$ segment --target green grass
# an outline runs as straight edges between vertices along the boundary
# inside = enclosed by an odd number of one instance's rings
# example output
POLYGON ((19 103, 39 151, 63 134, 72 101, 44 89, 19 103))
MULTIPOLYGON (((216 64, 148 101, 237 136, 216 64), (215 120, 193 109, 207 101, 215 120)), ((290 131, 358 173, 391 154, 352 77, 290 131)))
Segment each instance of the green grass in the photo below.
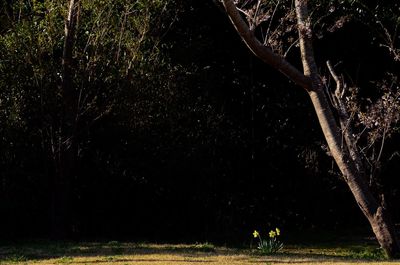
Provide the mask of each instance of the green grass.
POLYGON ((0 246, 0 265, 8 264, 12 265, 33 264, 41 265, 54 264, 117 264, 152 265, 163 264, 167 265, 190 264, 227 264, 231 265, 270 264, 348 264, 356 263, 361 264, 371 263, 380 264, 400 264, 400 262, 386 261, 382 252, 373 241, 365 240, 358 241, 311 244, 288 244, 278 254, 263 256, 253 248, 231 248, 216 246, 210 243, 182 244, 164 244, 130 243, 113 241, 104 243, 94 242, 83 243, 61 242, 39 242, 0 246))

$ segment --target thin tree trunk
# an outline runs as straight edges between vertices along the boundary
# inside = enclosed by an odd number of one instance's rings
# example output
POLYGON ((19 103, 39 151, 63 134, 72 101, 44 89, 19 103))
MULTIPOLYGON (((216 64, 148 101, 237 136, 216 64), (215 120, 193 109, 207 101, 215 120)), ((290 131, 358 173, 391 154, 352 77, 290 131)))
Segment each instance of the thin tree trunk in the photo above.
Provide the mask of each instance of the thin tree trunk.
POLYGON ((78 18, 79 0, 70 0, 69 5, 67 18, 65 24, 65 30, 62 63, 62 81, 61 85, 62 101, 62 111, 61 115, 60 128, 57 151, 55 158, 55 169, 53 201, 52 210, 53 208, 53 229, 53 236, 61 238, 69 236, 71 229, 71 183, 75 175, 77 152, 76 128, 78 123, 78 98, 76 90, 73 85, 72 70, 73 52, 76 28, 78 18))

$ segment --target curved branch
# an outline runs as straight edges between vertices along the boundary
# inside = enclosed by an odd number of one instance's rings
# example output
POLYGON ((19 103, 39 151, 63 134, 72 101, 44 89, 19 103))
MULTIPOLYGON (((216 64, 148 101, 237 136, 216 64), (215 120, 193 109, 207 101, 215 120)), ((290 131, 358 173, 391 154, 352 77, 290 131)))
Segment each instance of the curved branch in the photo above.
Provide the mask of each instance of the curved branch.
POLYGON ((256 37, 245 22, 238 11, 236 6, 232 0, 223 0, 223 4, 228 15, 232 23, 242 39, 251 51, 258 57, 266 63, 270 65, 281 72, 288 77, 294 82, 302 87, 307 90, 311 90, 311 80, 302 73, 295 67, 283 58, 275 53, 269 48, 263 45, 256 37))

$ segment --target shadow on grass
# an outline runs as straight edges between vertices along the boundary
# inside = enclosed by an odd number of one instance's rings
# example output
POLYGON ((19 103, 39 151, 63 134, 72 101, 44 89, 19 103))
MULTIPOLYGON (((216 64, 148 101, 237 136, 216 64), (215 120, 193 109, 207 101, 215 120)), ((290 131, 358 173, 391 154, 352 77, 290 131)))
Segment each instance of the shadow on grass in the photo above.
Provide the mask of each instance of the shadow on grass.
MULTIPOLYGON (((110 261, 119 261, 110 257, 116 256, 129 255, 147 255, 156 254, 183 255, 188 257, 192 256, 194 258, 199 256, 199 254, 208 255, 216 252, 216 248, 211 244, 207 243, 190 245, 168 245, 125 243, 121 243, 114 241, 106 243, 90 243, 50 242, 28 243, 4 246, 0 246, 0 264, 3 262, 22 262, 42 260, 53 259, 59 259, 59 263, 69 263, 71 258, 86 257, 93 257, 100 256, 106 259, 110 258, 110 261)), ((120 261, 125 261, 129 262, 129 260, 121 259, 120 261)), ((191 260, 191 262, 196 262, 196 260, 191 260)), ((86 263, 94 263, 92 262, 83 262, 86 263)), ((105 262, 103 260, 97 262, 105 262)), ((80 263, 75 261, 73 263, 80 263)))

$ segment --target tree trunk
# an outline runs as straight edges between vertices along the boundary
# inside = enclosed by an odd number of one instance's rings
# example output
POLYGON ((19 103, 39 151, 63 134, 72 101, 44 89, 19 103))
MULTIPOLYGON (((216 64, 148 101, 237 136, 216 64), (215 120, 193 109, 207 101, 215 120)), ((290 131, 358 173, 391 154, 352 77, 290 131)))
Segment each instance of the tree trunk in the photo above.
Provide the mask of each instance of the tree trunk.
POLYGON ((345 145, 342 141, 342 133, 332 112, 332 106, 327 99, 315 61, 312 43, 312 32, 307 7, 307 0, 295 0, 295 3, 301 55, 304 73, 304 75, 310 77, 312 85, 310 90, 308 91, 325 138, 329 147, 331 153, 355 199, 360 208, 368 220, 379 243, 389 258, 399 255, 400 251, 399 243, 397 239, 394 227, 384 208, 378 202, 374 197, 370 189, 365 180, 364 174, 365 170, 361 169, 357 170, 356 160, 352 159, 350 153, 352 146, 345 145))
POLYGON ((395 229, 383 206, 380 205, 374 197, 365 180, 365 177, 357 171, 353 161, 341 146, 341 134, 333 115, 328 101, 321 86, 314 91, 309 92, 310 97, 317 114, 319 122, 331 153, 355 199, 361 210, 368 220, 377 239, 381 247, 389 258, 393 258, 399 255, 400 251, 399 244, 396 235, 395 229))
POLYGON ((70 0, 69 3, 67 18, 65 24, 65 30, 62 63, 62 81, 61 85, 62 101, 62 109, 56 155, 54 156, 55 168, 52 213, 52 228, 53 236, 60 238, 68 237, 71 231, 71 183, 75 175, 76 162, 78 145, 76 135, 78 120, 78 97, 77 92, 73 85, 72 70, 73 51, 77 21, 78 22, 79 0, 70 0))

